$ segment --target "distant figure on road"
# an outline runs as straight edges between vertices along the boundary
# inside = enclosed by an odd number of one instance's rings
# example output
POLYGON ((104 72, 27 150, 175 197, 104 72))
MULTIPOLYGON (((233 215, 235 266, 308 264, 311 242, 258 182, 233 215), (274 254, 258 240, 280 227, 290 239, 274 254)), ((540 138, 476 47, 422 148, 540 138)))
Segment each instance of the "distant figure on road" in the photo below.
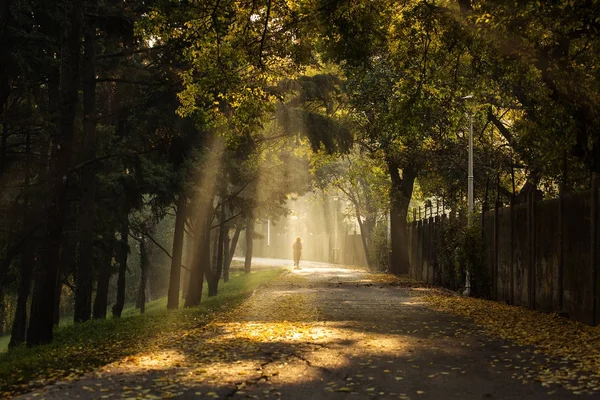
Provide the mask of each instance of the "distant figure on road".
POLYGON ((300 269, 299 264, 302 250, 302 246, 301 239, 299 236, 294 243, 292 247, 293 247, 293 251, 294 263, 295 269, 300 269))

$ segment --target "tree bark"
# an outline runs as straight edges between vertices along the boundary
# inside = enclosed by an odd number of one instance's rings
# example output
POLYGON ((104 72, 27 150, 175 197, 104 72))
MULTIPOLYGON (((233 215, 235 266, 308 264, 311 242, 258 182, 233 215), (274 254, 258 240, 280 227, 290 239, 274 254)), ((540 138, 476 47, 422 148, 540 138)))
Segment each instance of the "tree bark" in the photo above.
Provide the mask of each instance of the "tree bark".
MULTIPOLYGON (((95 182, 95 164, 90 164, 81 170, 81 211, 79 229, 80 250, 76 269, 74 322, 83 322, 90 319, 92 311, 94 248, 95 182)), ((92 160, 96 157, 96 81, 95 54, 96 49, 95 29, 87 26, 84 30, 83 86, 83 120, 84 138, 83 149, 85 161, 92 160)))
POLYGON ((356 216, 361 234, 361 239, 365 255, 366 262, 369 269, 375 269, 371 259, 369 248, 369 240, 372 234, 374 224, 367 220, 364 223, 361 219, 360 213, 356 205, 355 206, 356 216))
POLYGON ((106 248, 102 252, 102 257, 100 257, 100 265, 98 271, 98 278, 96 294, 93 307, 93 319, 104 319, 106 318, 108 303, 108 292, 112 266, 113 250, 114 252, 113 238, 109 236, 106 248))
POLYGON ((59 266, 59 268, 58 277, 56 283, 56 296, 54 300, 54 313, 53 322, 54 326, 59 326, 60 320, 60 306, 62 298, 62 290, 63 284, 61 280, 62 276, 62 273, 59 266))
POLYGON ((406 232, 406 225, 408 209, 411 198, 417 172, 416 168, 410 165, 403 169, 402 178, 400 175, 398 163, 388 160, 388 169, 391 177, 390 206, 391 239, 390 248, 390 259, 389 266, 390 272, 397 275, 406 274, 409 272, 408 246, 406 232))
POLYGON ((173 241, 171 265, 167 308, 170 309, 177 309, 179 306, 181 272, 181 270, 185 229, 185 222, 187 218, 187 197, 182 193, 181 193, 178 200, 173 241))
POLYGON ((78 99, 82 6, 82 0, 72 0, 67 7, 66 17, 63 23, 64 28, 61 55, 60 108, 56 139, 53 152, 50 194, 51 202, 47 218, 47 234, 45 240, 45 245, 40 252, 40 267, 36 276, 36 280, 32 302, 30 323, 27 335, 27 346, 33 346, 51 342, 53 338, 54 302, 57 295, 56 290, 56 283, 58 276, 60 250, 63 234, 64 215, 67 208, 66 194, 72 150, 75 113, 78 99))
POLYGON ((146 295, 146 291, 148 272, 148 266, 149 262, 147 249, 146 238, 142 237, 139 245, 140 261, 140 266, 141 276, 136 305, 140 310, 141 315, 145 313, 146 295))
POLYGON ((184 307, 194 307, 200 305, 204 279, 206 270, 210 267, 210 224, 207 220, 209 219, 205 217, 199 217, 196 225, 198 232, 197 239, 191 266, 190 267, 190 278, 184 307))
POLYGON ((244 271, 248 275, 251 271, 251 266, 253 250, 254 223, 254 218, 252 213, 247 217, 246 228, 246 249, 244 271))
POLYGON ((208 282, 208 289, 209 287, 208 296, 211 297, 218 295, 218 284, 221 277, 223 271, 224 257, 224 236, 226 235, 227 229, 225 221, 226 217, 225 207, 223 201, 220 207, 219 218, 219 223, 220 223, 216 246, 217 257, 214 271, 212 271, 210 278, 211 278, 208 282))
POLYGON ((125 304, 125 298, 127 262, 129 251, 128 240, 129 234, 129 230, 128 211, 122 224, 120 231, 120 238, 119 247, 117 252, 119 265, 117 284, 117 295, 116 302, 112 309, 112 315, 116 318, 120 318, 125 304))
MULTIPOLYGON (((9 56, 7 42, 7 29, 10 16, 9 0, 0 0, 0 118, 3 115, 10 92, 9 78, 8 63, 10 58, 9 56)), ((6 163, 6 149, 8 134, 8 126, 4 121, 0 141, 0 176, 4 175, 6 163)))
POLYGON ((241 225, 237 224, 236 229, 230 244, 228 257, 226 263, 226 267, 229 272, 232 260, 234 256, 239 239, 242 229, 241 225))
POLYGON ((13 323, 9 348, 12 348, 20 345, 24 343, 26 339, 27 317, 27 304, 30 292, 32 278, 32 274, 35 261, 35 247, 33 241, 29 239, 22 254, 22 259, 21 273, 19 282, 17 304, 13 323))
POLYGON ((227 229, 224 237, 223 252, 224 261, 223 262, 223 281, 228 283, 229 279, 229 269, 230 265, 229 260, 230 239, 229 234, 229 229, 227 229))

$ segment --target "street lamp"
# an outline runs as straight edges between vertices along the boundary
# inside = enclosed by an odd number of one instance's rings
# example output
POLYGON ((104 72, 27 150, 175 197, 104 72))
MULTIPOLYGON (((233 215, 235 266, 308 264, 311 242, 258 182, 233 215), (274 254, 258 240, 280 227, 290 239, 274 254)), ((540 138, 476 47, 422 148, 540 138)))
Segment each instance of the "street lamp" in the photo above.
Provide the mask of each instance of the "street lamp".
MULTIPOLYGON (((473 113, 469 111, 470 122, 470 126, 468 144, 468 188, 467 192, 468 214, 468 222, 470 227, 472 221, 473 205, 474 201, 473 192, 473 179, 474 181, 473 172, 473 113)), ((475 96, 471 95, 468 95, 460 98, 464 100, 471 99, 475 96)))
MULTIPOLYGON (((472 223, 473 205, 474 200, 473 193, 474 192, 473 185, 473 179, 474 181, 473 172, 473 115, 472 110, 469 114, 470 120, 470 124, 468 144, 468 185, 467 192, 468 214, 468 226, 470 227, 472 223)), ((470 296, 471 290, 470 273, 467 269, 466 274, 465 291, 462 293, 467 296, 470 296)), ((463 97, 460 99, 465 100, 471 99, 474 97, 472 94, 463 97)))
POLYGON ((333 198, 335 203, 334 214, 334 244, 333 249, 334 259, 334 263, 338 263, 338 249, 339 251, 338 244, 338 200, 339 200, 338 196, 334 196, 333 198))

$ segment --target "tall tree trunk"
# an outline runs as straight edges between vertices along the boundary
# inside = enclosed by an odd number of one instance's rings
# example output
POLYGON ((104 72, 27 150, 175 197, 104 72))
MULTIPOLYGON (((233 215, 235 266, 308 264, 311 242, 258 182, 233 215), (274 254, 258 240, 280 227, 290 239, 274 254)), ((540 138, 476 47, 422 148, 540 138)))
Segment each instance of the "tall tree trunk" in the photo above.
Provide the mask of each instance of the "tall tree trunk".
MULTIPOLYGON (((27 306, 30 290, 32 277, 33 267, 35 260, 35 245, 32 238, 28 238, 24 246, 24 250, 21 254, 21 267, 18 291, 17 304, 11 332, 11 339, 9 345, 9 349, 18 346, 25 342, 26 337, 27 317, 27 306)), ((29 190, 31 175, 31 164, 27 163, 25 167, 25 177, 24 181, 25 187, 25 193, 23 201, 23 221, 24 229, 27 233, 33 229, 35 222, 35 214, 29 190)), ((26 153, 28 157, 31 153, 31 135, 27 132, 26 139, 26 153)))
POLYGON ((220 224, 218 233, 216 246, 217 258, 215 265, 215 269, 211 275, 211 278, 209 282, 209 289, 208 296, 210 297, 218 295, 218 284, 221 277, 223 271, 224 255, 224 237, 226 233, 226 222, 225 224, 226 215, 224 203, 223 201, 224 197, 222 197, 222 203, 220 208, 219 219, 220 224))
POLYGON ((230 268, 237 246, 242 229, 241 225, 238 224, 237 226, 230 244, 228 256, 226 262, 225 267, 229 273, 230 268))
POLYGON ((371 237, 373 229, 373 224, 371 224, 371 221, 367 221, 363 222, 361 218, 360 213, 357 206, 355 205, 356 216, 359 227, 361 234, 361 239, 365 255, 366 262, 369 269, 374 269, 374 267, 370 253, 369 245, 369 241, 371 237))
POLYGON ((81 32, 82 0, 72 0, 67 6, 66 17, 63 22, 64 27, 61 54, 60 107, 56 138, 54 145, 52 169, 49 194, 51 201, 47 218, 47 232, 45 240, 45 245, 40 252, 40 261, 35 283, 32 301, 30 324, 27 333, 27 345, 32 346, 51 342, 53 337, 54 303, 56 296, 56 284, 58 277, 60 250, 63 234, 64 215, 67 208, 66 195, 72 151, 75 115, 78 98, 81 32))
POLYGON ((106 247, 102 252, 102 256, 99 261, 100 265, 98 269, 98 278, 96 294, 93 307, 93 319, 105 319, 107 314, 108 298, 109 285, 112 267, 112 261, 114 249, 114 237, 109 237, 106 247))
POLYGON ((229 229, 227 229, 225 233, 223 247, 223 259, 224 257, 223 264, 223 281, 228 283, 229 279, 229 272, 230 264, 229 260, 230 244, 229 229))
POLYGON ((127 262, 129 251, 128 241, 129 231, 128 210, 125 215, 125 219, 121 225, 119 247, 117 252, 119 265, 117 284, 117 295, 116 302, 112 309, 112 313, 113 317, 120 318, 125 304, 125 291, 126 287, 125 282, 127 267, 127 262))
POLYGON ((183 248, 185 229, 185 222, 187 218, 187 196, 182 192, 179 196, 177 206, 174 235, 173 237, 172 256, 168 294, 168 298, 167 309, 177 309, 179 306, 181 271, 183 248))
POLYGON ((253 249, 254 229, 254 218, 252 213, 247 217, 246 226, 246 249, 244 271, 248 275, 251 271, 251 266, 253 249))
POLYGON ((62 295, 62 292, 63 284, 61 280, 62 274, 59 268, 59 274, 56 284, 56 294, 57 294, 54 300, 54 313, 53 322, 54 326, 59 326, 60 322, 60 307, 62 295))
MULTIPOLYGON (((90 164, 81 170, 81 207, 79 237, 80 249, 76 271, 74 317, 74 322, 83 322, 91 319, 92 307, 94 250, 95 181, 95 164, 90 164)), ((87 26, 84 30, 83 86, 83 119, 84 141, 83 145, 84 161, 89 161, 94 159, 96 155, 96 72, 95 62, 96 42, 96 32, 94 26, 87 26)))
POLYGON ((187 294, 189 287, 190 276, 194 258, 195 253, 197 245, 198 245, 196 240, 189 235, 186 240, 184 236, 184 244, 186 257, 185 258, 185 262, 186 268, 182 272, 182 280, 181 278, 182 286, 182 298, 187 298, 187 294))
MULTIPOLYGON (((9 0, 0 0, 0 118, 3 116, 10 91, 8 64, 10 57, 7 44, 7 28, 10 15, 9 0)), ((0 139, 0 176, 4 175, 6 163, 7 140, 9 132, 6 122, 2 123, 3 128, 0 139)))
POLYGON ((141 315, 145 313, 146 295, 146 289, 148 278, 148 270, 149 262, 147 245, 145 237, 142 237, 139 247, 140 257, 140 266, 141 276, 136 305, 140 310, 141 315))
POLYGON ((0 287, 0 335, 4 335, 4 327, 6 322, 7 316, 7 306, 5 303, 5 296, 4 292, 3 292, 0 287))
MULTIPOLYGON (((3 176, 6 170, 6 166, 7 160, 6 162, 7 152, 7 142, 9 135, 9 129, 8 125, 5 121, 2 125, 2 131, 0 134, 0 177, 3 176)), ((0 108, 0 116, 2 112, 0 108)))
POLYGON ((396 163, 388 160, 388 167, 392 182, 390 196, 391 200, 390 209, 391 235, 389 268, 391 273, 398 275, 409 273, 408 243, 407 245, 406 225, 408 209, 411 198, 417 171, 411 164, 403 169, 401 178, 399 170, 400 166, 396 163))
MULTIPOLYGON (((194 307, 200 305, 204 279, 206 272, 210 267, 210 221, 206 212, 203 216, 199 216, 196 223, 197 239, 192 260, 190 267, 190 277, 184 307, 194 307)), ((207 210, 208 206, 203 209, 207 210)))
POLYGON ((25 342, 26 337, 27 319, 27 304, 31 286, 32 274, 35 261, 35 248, 31 239, 25 247, 22 257, 21 273, 19 282, 17 304, 12 327, 11 338, 8 348, 12 348, 20 345, 25 342))

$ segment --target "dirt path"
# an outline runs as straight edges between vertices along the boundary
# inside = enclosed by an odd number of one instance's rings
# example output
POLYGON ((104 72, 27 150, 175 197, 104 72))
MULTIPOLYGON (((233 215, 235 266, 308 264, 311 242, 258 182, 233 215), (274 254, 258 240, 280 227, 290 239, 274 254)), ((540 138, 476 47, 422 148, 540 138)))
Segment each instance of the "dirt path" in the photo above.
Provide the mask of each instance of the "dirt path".
POLYGON ((427 399, 565 399, 580 397, 556 385, 546 386, 532 380, 529 371, 552 368, 552 364, 531 349, 517 347, 490 339, 465 320, 432 310, 423 299, 428 290, 388 284, 379 275, 372 275, 355 269, 327 268, 317 265, 288 273, 257 291, 250 300, 224 317, 204 327, 185 332, 179 337, 170 338, 141 354, 104 367, 74 382, 62 382, 22 397, 55 399, 74 398, 214 398, 351 399, 374 398, 427 399))

